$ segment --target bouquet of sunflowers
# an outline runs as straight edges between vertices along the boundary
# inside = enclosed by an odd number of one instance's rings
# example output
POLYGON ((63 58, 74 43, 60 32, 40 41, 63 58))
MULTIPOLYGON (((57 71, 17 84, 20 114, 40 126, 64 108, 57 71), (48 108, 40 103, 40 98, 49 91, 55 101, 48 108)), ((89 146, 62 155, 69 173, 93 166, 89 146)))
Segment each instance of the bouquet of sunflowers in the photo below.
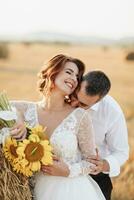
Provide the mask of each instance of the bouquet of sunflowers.
POLYGON ((10 128, 15 124, 17 118, 16 114, 15 109, 11 107, 9 102, 5 93, 0 93, 0 150, 0 162, 1 160, 0 169, 0 199, 9 200, 13 199, 16 200, 31 200, 31 192, 29 187, 28 178, 32 176, 34 172, 36 172, 40 170, 42 164, 45 165, 52 164, 53 161, 52 156, 52 148, 49 143, 46 136, 45 131, 42 126, 37 126, 33 128, 27 128, 28 133, 26 138, 22 141, 18 141, 10 136, 9 132, 10 128))

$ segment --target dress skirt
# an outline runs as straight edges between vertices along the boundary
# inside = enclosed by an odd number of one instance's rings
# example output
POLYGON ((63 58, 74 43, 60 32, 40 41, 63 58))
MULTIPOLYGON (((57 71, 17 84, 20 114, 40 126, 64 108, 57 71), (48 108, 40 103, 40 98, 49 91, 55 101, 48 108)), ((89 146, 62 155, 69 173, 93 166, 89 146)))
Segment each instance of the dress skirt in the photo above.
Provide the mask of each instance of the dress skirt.
POLYGON ((71 178, 67 177, 53 176, 47 176, 41 173, 36 176, 36 182, 34 191, 35 199, 38 200, 105 200, 105 198, 102 193, 99 187, 95 181, 89 176, 80 176, 71 178))

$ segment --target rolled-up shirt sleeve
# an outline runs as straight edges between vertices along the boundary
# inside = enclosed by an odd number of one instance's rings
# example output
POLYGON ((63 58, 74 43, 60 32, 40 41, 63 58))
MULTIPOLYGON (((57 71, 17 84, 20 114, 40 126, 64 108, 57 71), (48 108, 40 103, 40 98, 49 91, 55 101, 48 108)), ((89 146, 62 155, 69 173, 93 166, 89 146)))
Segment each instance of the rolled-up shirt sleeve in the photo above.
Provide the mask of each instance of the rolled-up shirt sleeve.
POLYGON ((104 158, 109 164, 110 167, 109 176, 112 177, 116 176, 120 174, 120 168, 125 162, 128 159, 129 155, 129 154, 128 136, 126 122, 123 113, 120 113, 119 116, 116 117, 116 119, 113 119, 113 122, 109 128, 108 133, 107 131, 106 138, 107 146, 109 150, 110 154, 104 158))

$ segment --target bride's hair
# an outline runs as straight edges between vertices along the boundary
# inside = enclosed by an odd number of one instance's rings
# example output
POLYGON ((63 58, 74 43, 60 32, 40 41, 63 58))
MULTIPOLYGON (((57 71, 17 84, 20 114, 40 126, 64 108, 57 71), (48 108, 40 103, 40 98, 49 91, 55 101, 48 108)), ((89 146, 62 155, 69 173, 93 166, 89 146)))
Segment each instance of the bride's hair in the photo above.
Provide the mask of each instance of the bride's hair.
POLYGON ((67 62, 72 62, 76 64, 78 68, 79 71, 78 76, 78 85, 76 89, 78 89, 80 86, 80 82, 82 81, 82 77, 85 70, 85 64, 80 60, 76 58, 71 57, 61 54, 60 54, 53 57, 44 65, 42 69, 38 74, 39 79, 38 83, 38 87, 39 91, 46 95, 48 97, 51 92, 51 91, 54 86, 54 82, 57 75, 64 67, 67 62))

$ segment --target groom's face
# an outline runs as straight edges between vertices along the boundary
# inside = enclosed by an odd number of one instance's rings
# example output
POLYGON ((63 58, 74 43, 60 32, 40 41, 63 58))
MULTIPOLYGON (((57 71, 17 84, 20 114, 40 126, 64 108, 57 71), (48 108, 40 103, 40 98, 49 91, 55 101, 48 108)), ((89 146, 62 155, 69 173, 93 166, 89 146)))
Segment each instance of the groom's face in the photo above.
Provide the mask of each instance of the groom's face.
MULTIPOLYGON (((81 83, 81 87, 78 93, 77 94, 77 98, 78 98, 77 102, 78 106, 83 108, 86 109, 90 108, 92 106, 100 100, 100 96, 98 95, 91 96, 86 94, 86 92, 85 88, 87 83, 85 82, 87 81, 84 81, 81 83)), ((75 100, 74 103, 76 103, 75 100)))

